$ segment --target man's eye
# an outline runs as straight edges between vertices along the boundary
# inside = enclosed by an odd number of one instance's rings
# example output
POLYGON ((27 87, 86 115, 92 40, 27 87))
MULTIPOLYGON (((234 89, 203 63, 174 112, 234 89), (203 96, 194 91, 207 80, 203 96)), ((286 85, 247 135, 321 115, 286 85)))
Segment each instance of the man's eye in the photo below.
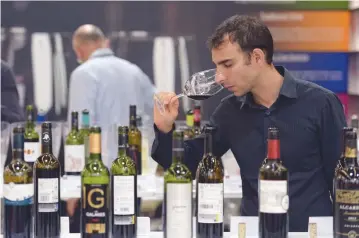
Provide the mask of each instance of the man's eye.
POLYGON ((224 64, 225 69, 226 68, 229 68, 233 65, 231 64, 224 64))

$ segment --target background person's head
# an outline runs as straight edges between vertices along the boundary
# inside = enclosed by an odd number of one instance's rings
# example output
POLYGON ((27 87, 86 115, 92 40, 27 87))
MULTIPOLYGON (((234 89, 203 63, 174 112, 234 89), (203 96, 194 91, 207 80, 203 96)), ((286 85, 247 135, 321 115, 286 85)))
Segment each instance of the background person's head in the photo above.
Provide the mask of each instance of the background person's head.
POLYGON ((107 46, 107 42, 106 38, 101 30, 101 29, 96 26, 90 24, 86 24, 79 27, 75 32, 73 36, 72 42, 74 51, 75 51, 77 58, 78 62, 83 62, 87 60, 96 49, 102 48, 107 46))
POLYGON ((272 63, 273 53, 273 38, 267 26, 257 18, 248 16, 235 15, 227 19, 218 26, 213 34, 208 41, 208 45, 212 53, 212 61, 216 64, 217 70, 224 76, 219 78, 220 83, 224 85, 228 90, 233 92, 237 96, 242 96, 253 89, 261 75, 269 69, 273 67, 272 63))

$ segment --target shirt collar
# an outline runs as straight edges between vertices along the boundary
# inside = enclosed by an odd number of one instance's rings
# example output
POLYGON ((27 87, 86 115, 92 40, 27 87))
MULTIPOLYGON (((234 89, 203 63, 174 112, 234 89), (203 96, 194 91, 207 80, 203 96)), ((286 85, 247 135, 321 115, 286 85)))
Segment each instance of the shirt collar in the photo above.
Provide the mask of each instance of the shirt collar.
MULTIPOLYGON (((284 96, 288 98, 297 98, 297 88, 296 86, 297 84, 294 77, 293 76, 287 69, 282 66, 275 66, 276 70, 284 77, 283 83, 280 90, 279 94, 284 96)), ((247 103, 254 103, 253 98, 251 93, 248 93, 244 95, 237 98, 241 103, 241 108, 247 103)))
POLYGON ((96 58, 101 57, 110 56, 114 55, 114 52, 109 48, 101 48, 96 50, 91 54, 90 59, 92 58, 96 58))

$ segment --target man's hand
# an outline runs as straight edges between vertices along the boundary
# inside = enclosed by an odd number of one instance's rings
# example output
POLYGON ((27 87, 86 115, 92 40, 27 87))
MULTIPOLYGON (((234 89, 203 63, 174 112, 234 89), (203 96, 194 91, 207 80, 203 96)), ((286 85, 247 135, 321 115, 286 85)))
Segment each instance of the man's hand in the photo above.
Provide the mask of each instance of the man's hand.
POLYGON ((154 111, 154 122, 159 130, 165 133, 167 133, 172 130, 173 125, 178 115, 179 102, 177 96, 176 98, 176 94, 169 92, 162 92, 157 94, 157 95, 164 104, 164 111, 162 115, 161 112, 160 112, 155 102, 154 111))
POLYGON ((68 216, 71 217, 74 215, 75 211, 76 208, 78 204, 79 198, 71 198, 67 200, 66 208, 68 216))

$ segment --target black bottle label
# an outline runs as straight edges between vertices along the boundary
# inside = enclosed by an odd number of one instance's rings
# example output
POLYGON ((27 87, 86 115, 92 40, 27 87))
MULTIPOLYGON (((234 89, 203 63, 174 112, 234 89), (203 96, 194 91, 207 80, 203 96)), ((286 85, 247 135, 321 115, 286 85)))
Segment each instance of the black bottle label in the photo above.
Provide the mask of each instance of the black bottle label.
POLYGON ((340 235, 340 237, 348 237, 350 238, 359 236, 359 190, 344 190, 336 189, 336 197, 335 212, 336 214, 334 219, 336 219, 336 235, 340 235))
POLYGON ((85 184, 83 187, 83 206, 82 213, 83 213, 85 233, 90 234, 107 234, 107 206, 108 208, 107 199, 107 190, 108 184, 97 185, 89 184, 85 184))

